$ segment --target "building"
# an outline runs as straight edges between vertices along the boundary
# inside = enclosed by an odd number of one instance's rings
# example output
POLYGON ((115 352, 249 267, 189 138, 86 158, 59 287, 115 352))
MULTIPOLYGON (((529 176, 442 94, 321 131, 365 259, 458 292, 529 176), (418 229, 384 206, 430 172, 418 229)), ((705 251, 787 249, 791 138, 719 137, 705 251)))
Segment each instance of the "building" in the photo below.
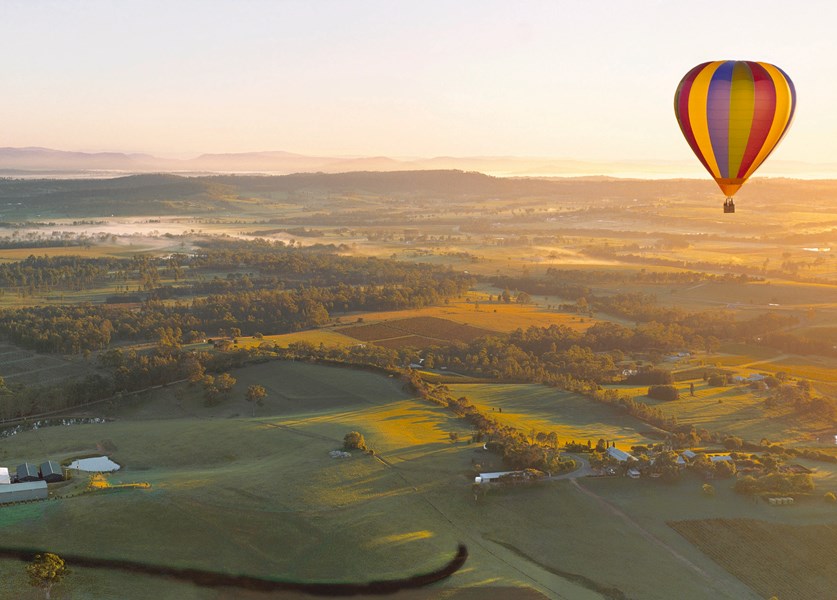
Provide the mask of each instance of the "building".
POLYGON ((49 483, 59 482, 64 480, 63 470, 59 464, 53 461, 47 461, 41 464, 40 469, 41 478, 49 483))
POLYGON ((608 455, 616 460, 621 463, 629 461, 636 461, 637 459, 632 455, 613 446, 608 447, 606 451, 608 455))
POLYGON ((721 462, 730 462, 730 463, 734 462, 731 456, 727 455, 718 455, 714 456, 710 456, 709 458, 712 463, 721 462))
POLYGON ((6 485, 11 484, 11 477, 9 471, 7 467, 0 467, 0 485, 6 485))
POLYGON ((31 482, 19 483, 0 486, 0 504, 5 504, 14 502, 18 502, 47 499, 48 495, 47 483, 44 481, 33 481, 31 482))
POLYGON ((681 454, 682 457, 688 460, 693 460, 697 455, 696 453, 692 451, 687 449, 688 450, 684 450, 681 454))
POLYGON ((637 479, 640 478, 640 473, 637 469, 633 468, 629 468, 627 472, 627 476, 633 479, 637 479))
POLYGON ((23 463, 17 467, 16 471, 17 473, 17 482, 20 483, 37 481, 41 478, 37 467, 29 463, 23 463))
POLYGON ((475 477, 475 484, 498 483, 516 483, 527 482, 536 480, 545 475, 545 474, 533 469, 524 470, 500 472, 482 473, 475 477))
POLYGON ((508 475, 515 473, 522 473, 519 471, 506 471, 504 472, 496 472, 482 473, 475 477, 475 483, 498 483, 501 476, 508 475))

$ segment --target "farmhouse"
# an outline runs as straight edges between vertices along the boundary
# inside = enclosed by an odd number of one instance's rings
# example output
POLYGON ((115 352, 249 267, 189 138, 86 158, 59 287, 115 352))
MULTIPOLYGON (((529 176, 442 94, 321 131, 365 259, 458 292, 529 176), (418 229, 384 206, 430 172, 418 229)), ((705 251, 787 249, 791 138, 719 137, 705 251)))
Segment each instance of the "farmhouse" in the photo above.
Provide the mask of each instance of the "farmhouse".
POLYGON ((622 463, 629 461, 637 461, 636 457, 628 453, 613 446, 607 448, 607 454, 619 462, 622 463))
POLYGON ((34 481, 29 482, 5 485, 0 486, 0 504, 45 499, 48 497, 48 490, 46 481, 34 481))
POLYGON ((28 482, 33 482, 39 480, 40 476, 39 472, 36 466, 29 463, 23 463, 17 467, 16 471, 17 473, 17 480, 19 483, 28 482))
POLYGON ((61 466, 57 463, 53 461, 47 461, 42 463, 40 469, 41 478, 49 483, 59 482, 65 480, 61 466))
POLYGON ((11 479, 9 471, 7 467, 0 467, 0 485, 6 485, 11 484, 11 479))

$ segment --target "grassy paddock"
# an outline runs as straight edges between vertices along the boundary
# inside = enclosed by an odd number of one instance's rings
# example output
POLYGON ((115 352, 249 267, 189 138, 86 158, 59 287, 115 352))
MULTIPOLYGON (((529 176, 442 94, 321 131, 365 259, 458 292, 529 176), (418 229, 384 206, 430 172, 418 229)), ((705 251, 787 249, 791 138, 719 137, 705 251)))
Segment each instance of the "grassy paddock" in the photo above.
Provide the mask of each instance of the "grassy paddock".
POLYGON ((508 333, 520 328, 526 329, 530 326, 545 327, 554 324, 567 326, 583 332, 599 320, 555 311, 533 304, 505 304, 498 302, 487 302, 487 295, 481 292, 470 291, 466 296, 470 301, 457 300, 444 305, 429 307, 407 311, 384 311, 352 315, 342 319, 347 320, 353 318, 362 317, 366 323, 370 323, 407 317, 435 317, 500 333, 508 333))
POLYGON ((527 432, 532 430, 548 432, 555 431, 561 443, 572 440, 582 443, 589 439, 594 445, 600 437, 615 442, 622 447, 654 441, 650 426, 632 417, 620 414, 611 407, 596 403, 580 395, 537 384, 447 384, 454 396, 466 396, 478 407, 492 417, 527 432))
POLYGON ((837 587, 837 571, 833 568, 837 555, 837 523, 810 525, 773 523, 750 519, 710 519, 671 522, 673 528, 727 570, 753 588, 764 598, 775 596, 784 600, 805 600, 831 597, 837 587))
MULTIPOLYGON (((707 581, 647 537, 606 504, 597 502, 566 480, 517 489, 492 489, 476 502, 471 491, 475 463, 497 468, 496 457, 476 445, 450 442, 450 431, 466 438, 469 427, 446 410, 412 397, 398 379, 349 369, 290 362, 272 362, 232 371, 238 381, 229 401, 205 408, 198 387, 172 386, 112 407, 104 424, 43 428, 0 441, 2 463, 68 458, 93 451, 107 439, 123 469, 110 477, 113 482, 149 481, 152 489, 78 496, 0 509, 0 526, 13 544, 67 552, 300 580, 362 580, 400 576, 436 567, 449 558, 459 541, 468 545, 470 557, 464 569, 442 585, 445 589, 531 586, 550 597, 602 600, 619 592, 630 598, 700 600, 706 597, 707 581), (360 430, 382 460, 361 453, 338 461, 327 456, 350 430, 360 430), (268 391, 267 402, 255 412, 243 399, 247 384, 262 384, 268 391)), ((756 596, 666 526, 665 520, 735 515, 754 508, 719 482, 716 504, 708 504, 695 481, 667 486, 659 482, 620 480, 585 481, 583 485, 701 566, 720 587, 717 598, 755 600, 756 596)), ((518 426, 557 431, 561 439, 608 437, 621 446, 643 440, 642 424, 583 398, 541 386, 498 385, 486 386, 480 401, 475 386, 452 386, 487 407, 501 405, 518 426)), ((199 600, 220 598, 217 592, 142 576, 79 569, 64 588, 72 598, 146 598, 150 594, 199 600)), ((0 594, 20 584, 20 564, 0 560, 0 594)), ((80 489, 81 480, 56 492, 67 495, 80 489)))

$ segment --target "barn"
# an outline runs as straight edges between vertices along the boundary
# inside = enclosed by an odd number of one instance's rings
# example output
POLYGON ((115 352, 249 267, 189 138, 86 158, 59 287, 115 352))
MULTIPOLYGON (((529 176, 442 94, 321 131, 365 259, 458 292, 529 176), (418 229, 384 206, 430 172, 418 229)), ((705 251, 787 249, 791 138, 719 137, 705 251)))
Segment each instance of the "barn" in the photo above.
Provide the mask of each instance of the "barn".
POLYGON ((40 469, 41 478, 49 483, 59 482, 64 480, 63 470, 59 464, 53 461, 47 461, 41 464, 40 469))
POLYGON ((41 478, 37 467, 29 463, 23 463, 17 467, 16 471, 17 473, 17 481, 20 483, 37 481, 41 478))
POLYGON ((47 499, 48 495, 48 489, 46 481, 31 481, 33 482, 19 483, 0 486, 0 504, 4 504, 16 502, 47 499))

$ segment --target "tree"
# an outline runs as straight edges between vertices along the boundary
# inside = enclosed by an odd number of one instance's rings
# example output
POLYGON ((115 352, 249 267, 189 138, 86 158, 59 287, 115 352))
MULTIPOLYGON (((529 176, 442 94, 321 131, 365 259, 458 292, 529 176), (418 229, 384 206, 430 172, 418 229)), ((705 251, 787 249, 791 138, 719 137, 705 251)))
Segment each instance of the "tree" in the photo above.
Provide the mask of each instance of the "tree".
POLYGON ((51 553, 37 554, 32 562, 26 567, 30 585, 45 591, 45 598, 49 599, 52 587, 60 583, 68 573, 65 561, 55 554, 51 553))
POLYGON ((734 436, 729 436, 723 440, 723 444, 727 449, 732 451, 739 450, 743 447, 743 441, 740 437, 734 436))
POLYGON ((355 449, 362 450, 366 450, 367 448, 364 437, 362 434, 356 431, 352 431, 344 436, 344 450, 350 450, 355 449))
POLYGON ((248 386, 245 397, 246 401, 252 403, 252 415, 255 416, 256 406, 262 406, 267 395, 267 393, 264 387, 257 384, 248 386))
POLYGON ((677 400, 679 397, 679 392, 675 386, 665 384, 667 385, 651 385, 648 389, 647 395, 651 398, 667 401, 677 400))
POLYGON ((214 406, 220 402, 220 394, 216 382, 216 378, 209 374, 205 374, 201 380, 204 392, 205 404, 208 406, 214 406))
POLYGON ((215 378, 215 384, 219 391, 224 397, 228 397, 232 389, 236 382, 236 379, 227 373, 223 373, 215 378))
POLYGON ((730 461, 717 461, 714 465, 714 475, 718 478, 729 478, 733 476, 736 472, 736 468, 734 462, 730 461))
POLYGON ((201 381, 205 375, 205 369, 198 358, 193 355, 189 355, 183 362, 183 370, 190 384, 193 385, 201 381))

